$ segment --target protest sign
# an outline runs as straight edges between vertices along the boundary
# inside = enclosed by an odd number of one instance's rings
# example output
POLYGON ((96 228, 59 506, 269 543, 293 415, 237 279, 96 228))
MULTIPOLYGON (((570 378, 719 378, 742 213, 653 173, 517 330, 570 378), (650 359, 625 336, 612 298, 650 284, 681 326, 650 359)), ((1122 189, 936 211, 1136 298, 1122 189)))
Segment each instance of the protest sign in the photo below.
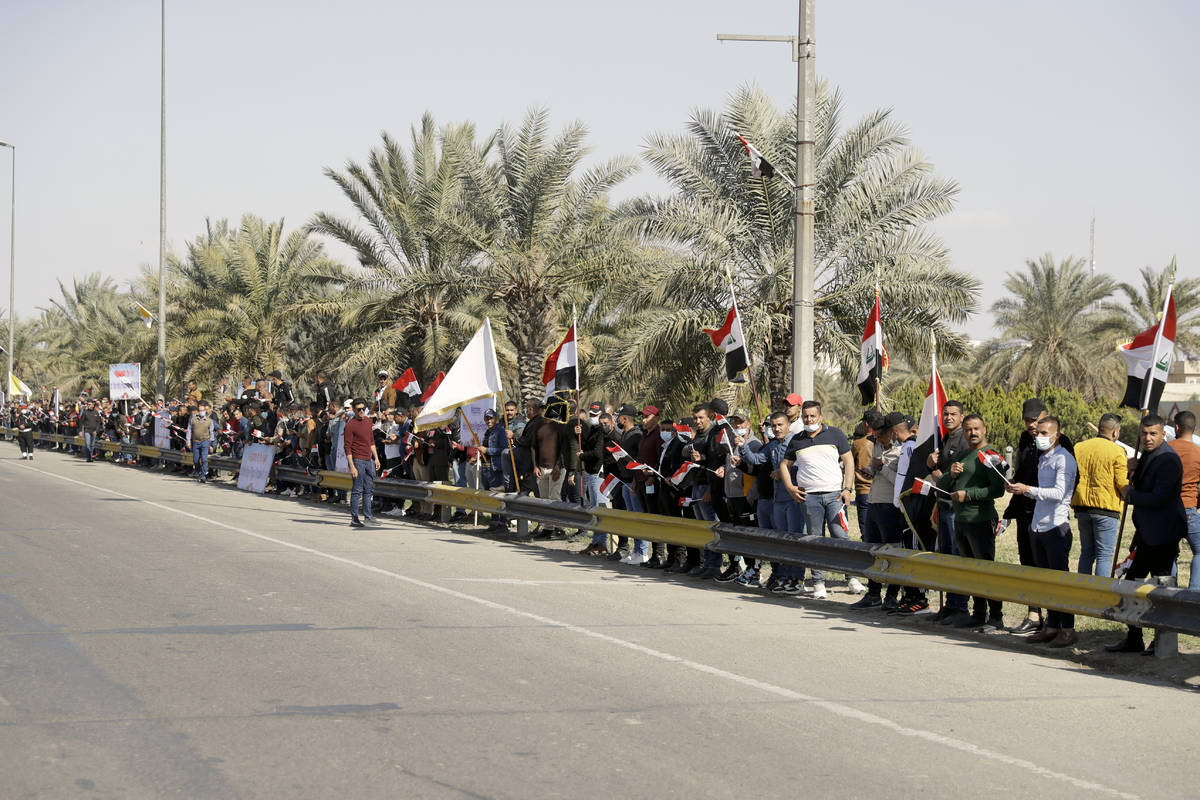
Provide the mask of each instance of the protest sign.
POLYGON ((244 449, 238 477, 238 488, 252 491, 261 494, 265 493, 266 487, 275 457, 275 449, 272 445, 252 444, 244 449))

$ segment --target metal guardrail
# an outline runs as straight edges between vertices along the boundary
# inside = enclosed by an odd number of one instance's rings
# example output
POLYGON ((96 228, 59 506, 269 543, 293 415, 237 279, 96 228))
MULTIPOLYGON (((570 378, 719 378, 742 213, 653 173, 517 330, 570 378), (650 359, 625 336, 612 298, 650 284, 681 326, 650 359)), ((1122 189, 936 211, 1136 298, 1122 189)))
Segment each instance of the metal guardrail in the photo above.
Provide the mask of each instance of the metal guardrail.
MULTIPOLYGON (((871 578, 882 583, 906 585, 986 597, 1156 629, 1200 635, 1200 592, 1143 582, 1128 581, 906 549, 892 545, 874 545, 816 536, 784 537, 763 529, 622 511, 600 507, 593 509, 521 495, 485 492, 442 484, 388 479, 376 482, 375 495, 391 499, 406 499, 560 526, 687 546, 871 578)), ((277 466, 272 474, 289 483, 349 491, 352 481, 347 473, 277 466)), ((138 445, 97 441, 97 449, 192 465, 191 454, 138 445)), ((236 472, 239 460, 219 455, 209 457, 210 467, 236 472)), ((81 445, 82 437, 35 433, 35 440, 81 445)))

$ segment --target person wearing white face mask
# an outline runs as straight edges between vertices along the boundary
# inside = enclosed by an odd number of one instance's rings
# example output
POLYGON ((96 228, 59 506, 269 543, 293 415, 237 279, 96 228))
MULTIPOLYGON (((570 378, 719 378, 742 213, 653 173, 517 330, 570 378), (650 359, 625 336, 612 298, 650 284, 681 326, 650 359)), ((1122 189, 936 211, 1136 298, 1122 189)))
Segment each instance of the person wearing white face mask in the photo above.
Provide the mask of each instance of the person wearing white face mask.
MULTIPOLYGON (((1029 530, 1035 565, 1043 568, 1068 571, 1072 537, 1069 521, 1070 504, 1078 473, 1077 464, 1072 454, 1060 443, 1059 419, 1047 415, 1038 420, 1034 440, 1040 455, 1037 462, 1037 487, 1015 482, 1008 484, 1007 489, 1011 494, 1029 497, 1035 502, 1029 530)), ((1032 643, 1043 643, 1058 648, 1071 646, 1077 641, 1073 615, 1049 609, 1043 630, 1029 638, 1032 643)))

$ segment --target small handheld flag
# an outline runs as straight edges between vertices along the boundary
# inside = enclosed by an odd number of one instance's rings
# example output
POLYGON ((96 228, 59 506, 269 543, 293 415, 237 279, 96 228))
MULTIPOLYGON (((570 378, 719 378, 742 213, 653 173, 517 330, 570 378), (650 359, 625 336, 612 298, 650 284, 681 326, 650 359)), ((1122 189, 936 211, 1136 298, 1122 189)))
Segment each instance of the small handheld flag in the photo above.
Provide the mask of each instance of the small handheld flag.
POLYGON ((1117 578, 1123 578, 1124 576, 1132 566, 1136 553, 1136 548, 1131 548, 1126 558, 1113 570, 1112 577, 1117 578))
POLYGON ((917 478, 913 480, 912 493, 920 495, 928 495, 935 493, 948 496, 949 492, 943 490, 936 486, 933 482, 917 478))
POLYGON ((613 475, 607 475, 601 482, 599 488, 600 492, 607 498, 611 498, 612 493, 618 484, 621 484, 621 481, 613 475))
POLYGON ((631 459, 628 463, 624 465, 626 470, 646 470, 651 469, 648 465, 631 459))
POLYGON ((563 339, 552 353, 546 358, 543 371, 542 381, 545 391, 545 398, 549 398, 559 391, 567 389, 577 389, 577 351, 575 326, 571 325, 563 339))
POLYGON ((1009 465, 995 450, 979 450, 978 457, 980 462, 994 470, 1007 484, 1008 480, 1009 465))
POLYGON ((667 480, 675 486, 679 486, 683 481, 691 470, 698 468, 700 466, 693 462, 686 462, 667 480))
POLYGON ((619 444, 615 444, 605 447, 606 451, 613 455, 618 460, 629 458, 631 457, 619 444))
POLYGON ((846 514, 845 506, 844 505, 838 510, 837 519, 839 525, 844 532, 849 532, 848 520, 846 514))
POLYGON ((681 439, 690 439, 694 437, 693 429, 689 425, 676 423, 674 427, 675 432, 680 435, 681 439))
POLYGON ((678 506, 682 508, 687 507, 698 501, 694 498, 686 497, 680 497, 678 500, 678 506))

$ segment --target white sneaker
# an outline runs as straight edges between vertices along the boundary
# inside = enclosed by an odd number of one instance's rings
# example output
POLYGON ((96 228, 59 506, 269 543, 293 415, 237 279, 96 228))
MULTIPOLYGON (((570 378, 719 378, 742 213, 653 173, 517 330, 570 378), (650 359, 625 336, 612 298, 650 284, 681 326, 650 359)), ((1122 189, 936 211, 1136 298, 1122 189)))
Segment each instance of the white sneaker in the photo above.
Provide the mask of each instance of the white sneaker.
POLYGON ((860 581, 855 577, 850 577, 848 581, 848 588, 851 593, 856 594, 865 594, 866 589, 860 581))
POLYGON ((635 553, 631 554, 629 563, 635 565, 640 565, 650 561, 650 555, 645 553, 635 553))
POLYGON ((827 598, 827 591, 824 582, 818 582, 813 584, 813 590, 812 597, 815 599, 823 599, 827 598))

